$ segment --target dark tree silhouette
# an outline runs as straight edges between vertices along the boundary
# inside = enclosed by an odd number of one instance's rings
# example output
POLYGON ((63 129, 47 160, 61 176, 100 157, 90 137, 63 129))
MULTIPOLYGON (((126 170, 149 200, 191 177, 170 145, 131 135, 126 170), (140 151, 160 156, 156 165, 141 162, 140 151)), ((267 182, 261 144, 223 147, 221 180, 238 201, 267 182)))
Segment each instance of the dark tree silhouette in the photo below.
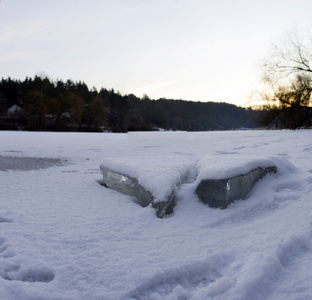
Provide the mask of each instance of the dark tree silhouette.
POLYGON ((266 107, 267 115, 264 119, 270 127, 284 128, 296 128, 304 126, 311 126, 312 122, 312 100, 311 96, 312 86, 312 70, 310 64, 312 60, 312 46, 309 39, 305 39, 301 37, 295 32, 291 32, 286 34, 282 42, 273 46, 273 51, 270 57, 266 59, 263 65, 263 78, 265 83, 270 87, 271 91, 264 95, 264 99, 268 102, 268 106, 266 107), (272 109, 268 109, 271 105, 272 109))
MULTIPOLYGON (((246 127, 256 127, 254 120, 255 112, 250 109, 246 109, 225 103, 201 102, 168 99, 162 98, 154 101, 145 95, 141 98, 132 94, 124 96, 117 92, 103 88, 98 92, 94 87, 90 90, 86 84, 82 82, 65 81, 59 80, 54 81, 46 77, 27 78, 23 81, 15 80, 9 78, 0 80, 0 113, 5 116, 5 112, 14 104, 19 105, 25 112, 25 121, 17 120, 24 129, 31 130, 76 131, 100 131, 125 132, 133 130, 140 131, 165 129, 166 130, 184 130, 188 131, 211 130, 225 130, 246 127)), ((1 130, 8 127, 0 126, 1 130)))

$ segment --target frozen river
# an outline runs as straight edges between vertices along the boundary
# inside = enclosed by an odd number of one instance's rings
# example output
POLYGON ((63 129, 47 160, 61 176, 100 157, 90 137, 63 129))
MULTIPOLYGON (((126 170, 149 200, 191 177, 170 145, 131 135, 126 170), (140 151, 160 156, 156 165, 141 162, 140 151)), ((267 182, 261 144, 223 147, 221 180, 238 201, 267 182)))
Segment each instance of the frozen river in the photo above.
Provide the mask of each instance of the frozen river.
POLYGON ((312 288, 312 130, 298 131, 240 131, 187 133, 183 132, 156 132, 123 134, 99 133, 0 132, 0 299, 115 299, 215 299, 226 300, 275 299, 311 299, 312 288), (217 175, 230 173, 234 166, 243 164, 245 160, 259 161, 264 158, 271 160, 277 165, 278 173, 264 177, 255 186, 245 200, 236 201, 223 210, 210 207, 200 202, 194 191, 198 174, 209 172, 217 175), (171 218, 158 219, 151 205, 143 208, 133 202, 130 197, 99 185, 101 163, 108 160, 139 178, 140 182, 157 195, 166 194, 180 176, 187 174, 189 179, 177 188, 178 201, 171 218))

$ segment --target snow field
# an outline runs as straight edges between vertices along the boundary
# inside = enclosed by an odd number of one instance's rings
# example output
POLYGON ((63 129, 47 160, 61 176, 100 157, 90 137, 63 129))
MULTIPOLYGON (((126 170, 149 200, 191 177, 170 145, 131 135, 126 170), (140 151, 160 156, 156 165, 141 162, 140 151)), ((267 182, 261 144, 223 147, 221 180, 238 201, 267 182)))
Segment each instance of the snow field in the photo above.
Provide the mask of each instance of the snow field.
POLYGON ((7 157, 52 159, 60 163, 45 168, 24 170, 14 169, 0 171, 1 200, 0 205, 0 294, 5 299, 220 299, 309 299, 312 293, 312 208, 311 204, 312 184, 312 167, 311 162, 312 148, 311 131, 238 131, 191 133, 177 132, 114 134, 0 132, 0 157, 7 157), (274 161, 278 169, 277 174, 267 176, 258 182, 246 201, 237 201, 224 210, 210 208, 199 201, 194 192, 194 186, 199 170, 198 163, 203 160, 208 164, 210 158, 213 163, 213 169, 226 172, 227 163, 237 171, 240 167, 240 159, 261 162, 274 161), (164 220, 156 218, 154 209, 150 206, 143 208, 133 203, 131 198, 101 186, 97 181, 100 177, 99 166, 104 160, 119 161, 120 167, 141 176, 141 180, 157 193, 165 193, 183 177, 187 175, 187 181, 178 187, 179 200, 173 217, 164 220))

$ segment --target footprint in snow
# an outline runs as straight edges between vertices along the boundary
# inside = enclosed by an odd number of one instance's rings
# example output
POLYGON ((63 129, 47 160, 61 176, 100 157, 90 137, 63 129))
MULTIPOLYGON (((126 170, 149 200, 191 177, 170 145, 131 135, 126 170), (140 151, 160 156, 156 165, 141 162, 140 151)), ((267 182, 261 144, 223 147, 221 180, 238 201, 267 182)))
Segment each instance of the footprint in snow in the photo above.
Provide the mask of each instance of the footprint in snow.
POLYGON ((99 174, 99 170, 97 169, 89 169, 85 171, 84 170, 84 174, 99 174))
POLYGON ((237 151, 226 151, 220 150, 222 151, 216 151, 216 154, 219 155, 232 155, 237 154, 237 151))
POLYGON ((291 181, 276 185, 273 189, 276 193, 274 197, 277 200, 295 200, 300 198, 300 193, 297 192, 302 192, 306 190, 311 190, 312 177, 308 177, 303 180, 297 180, 291 181))
POLYGON ((6 239, 2 237, 0 237, 0 253, 3 253, 8 247, 6 244, 6 239))
POLYGON ((0 238, 0 277, 7 280, 15 280, 27 282, 49 282, 54 279, 54 275, 53 271, 49 268, 45 266, 37 265, 28 266, 22 265, 16 262, 14 258, 15 254, 13 250, 12 251, 4 238, 0 238))
POLYGON ((12 263, 12 264, 7 265, 5 269, 4 268, 5 274, 6 275, 2 276, 2 277, 7 280, 16 280, 26 282, 41 282, 46 283, 51 282, 54 278, 55 277, 53 271, 49 268, 45 266, 36 265, 32 266, 20 266, 17 264, 12 263))
POLYGON ((0 258, 5 259, 13 257, 15 255, 14 251, 10 248, 10 246, 7 242, 5 238, 1 237, 0 238, 0 258))
POLYGON ((269 145, 269 143, 264 142, 260 142, 256 144, 251 147, 252 148, 257 148, 269 145))
POLYGON ((127 299, 137 300, 152 299, 188 299, 197 292, 203 289, 208 293, 213 294, 223 293, 225 288, 226 289, 230 288, 230 285, 225 284, 223 278, 217 270, 204 263, 205 264, 197 264, 164 272, 165 273, 158 274, 151 279, 140 285, 134 290, 127 295, 127 299), (222 281, 221 288, 219 282, 222 281))
POLYGON ((77 170, 62 170, 61 173, 76 173, 79 171, 77 170))
POLYGON ((282 192, 293 191, 297 191, 301 190, 304 184, 305 183, 301 180, 296 180, 298 181, 293 181, 285 182, 281 184, 276 185, 273 189, 274 189, 274 191, 279 193, 282 192))
POLYGON ((0 277, 7 280, 15 280, 27 282, 43 282, 47 283, 53 280, 55 276, 53 271, 49 268, 45 266, 38 264, 29 266, 21 265, 14 260, 15 252, 11 249, 11 245, 7 242, 6 238, 0 236, 0 277))
MULTIPOLYGON (((277 257, 281 267, 275 277, 274 286, 265 299, 280 299, 280 295, 286 293, 290 295, 292 299, 311 299, 311 287, 312 275, 310 271, 312 267, 312 253, 311 232, 305 235, 292 237, 287 241, 281 244, 277 252, 277 257), (298 276, 298 274, 306 274, 303 276, 298 276)), ((268 273, 265 277, 269 276, 268 273)))
POLYGON ((242 146, 234 148, 231 150, 241 150, 246 148, 246 146, 242 146))
POLYGON ((0 215, 0 223, 12 223, 12 220, 8 219, 9 218, 1 217, 0 215))

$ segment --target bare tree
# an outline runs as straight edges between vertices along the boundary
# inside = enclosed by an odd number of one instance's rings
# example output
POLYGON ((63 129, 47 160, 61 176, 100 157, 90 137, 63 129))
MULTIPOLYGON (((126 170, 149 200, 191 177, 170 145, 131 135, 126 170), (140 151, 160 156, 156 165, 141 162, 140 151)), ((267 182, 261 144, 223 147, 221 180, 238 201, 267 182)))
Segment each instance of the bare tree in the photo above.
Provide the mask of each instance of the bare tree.
POLYGON ((264 62, 262 66, 263 72, 263 80, 270 88, 270 92, 266 93, 263 97, 274 109, 269 112, 274 111, 274 122, 280 124, 280 127, 285 127, 296 128, 302 126, 311 126, 312 120, 312 39, 299 37, 296 32, 288 32, 278 44, 273 45, 272 53, 264 62))
POLYGON ((297 74, 290 86, 284 87, 286 86, 278 86, 275 91, 271 100, 278 101, 278 104, 283 107, 310 107, 312 87, 312 77, 305 75, 301 75, 297 74))
POLYGON ((283 37, 281 41, 272 45, 272 52, 270 56, 264 61, 262 65, 263 71, 263 78, 265 82, 270 84, 280 82, 286 83, 285 79, 293 80, 294 75, 303 74, 312 75, 312 70, 311 66, 312 62, 312 39, 308 37, 304 37, 300 36, 295 30, 291 32, 287 32, 283 37))

